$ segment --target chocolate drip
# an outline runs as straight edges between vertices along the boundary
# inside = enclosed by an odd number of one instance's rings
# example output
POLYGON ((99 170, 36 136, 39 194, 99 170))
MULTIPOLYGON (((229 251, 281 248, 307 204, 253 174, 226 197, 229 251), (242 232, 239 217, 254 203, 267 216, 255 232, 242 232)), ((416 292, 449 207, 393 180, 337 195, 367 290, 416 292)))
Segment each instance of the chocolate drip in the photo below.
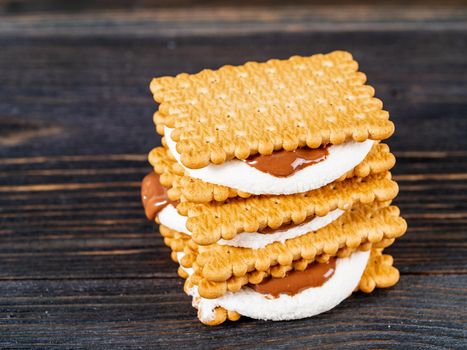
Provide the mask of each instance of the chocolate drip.
POLYGON ((141 196, 146 215, 149 220, 154 220, 158 212, 165 208, 167 205, 171 204, 176 205, 179 201, 171 201, 168 197, 167 190, 160 182, 160 175, 154 172, 150 172, 150 173, 146 175, 142 182, 141 189, 141 196))
POLYGON ((329 153, 327 145, 319 148, 313 149, 306 147, 297 149, 293 151, 287 151, 283 150, 274 152, 270 155, 254 155, 244 160, 247 164, 263 172, 265 172, 277 177, 286 177, 304 168, 315 164, 324 160, 329 153))
POLYGON ((282 293, 290 295, 294 295, 306 289, 323 285, 335 272, 336 260, 335 258, 331 258, 327 263, 314 263, 308 266, 308 268, 303 271, 294 271, 288 272, 284 278, 271 278, 255 285, 250 285, 256 292, 270 295, 276 298, 282 293))

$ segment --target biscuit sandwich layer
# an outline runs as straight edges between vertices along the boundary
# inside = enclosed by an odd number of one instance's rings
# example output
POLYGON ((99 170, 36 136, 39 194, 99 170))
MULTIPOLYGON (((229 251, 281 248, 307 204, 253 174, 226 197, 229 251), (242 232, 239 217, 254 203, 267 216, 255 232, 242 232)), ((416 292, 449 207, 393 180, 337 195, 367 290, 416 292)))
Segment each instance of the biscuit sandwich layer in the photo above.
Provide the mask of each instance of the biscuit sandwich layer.
POLYGON ((284 177, 275 176, 267 172, 259 170, 238 159, 233 159, 219 165, 211 164, 199 169, 189 169, 180 162, 180 155, 176 149, 176 144, 171 138, 172 129, 165 127, 165 139, 170 152, 184 169, 187 175, 207 183, 223 186, 239 191, 257 195, 265 194, 274 195, 282 195, 300 193, 317 189, 338 179, 350 171, 364 160, 372 148, 374 141, 368 140, 361 142, 350 141, 339 145, 332 145, 327 148, 327 154, 324 159, 311 166, 302 169, 284 177))

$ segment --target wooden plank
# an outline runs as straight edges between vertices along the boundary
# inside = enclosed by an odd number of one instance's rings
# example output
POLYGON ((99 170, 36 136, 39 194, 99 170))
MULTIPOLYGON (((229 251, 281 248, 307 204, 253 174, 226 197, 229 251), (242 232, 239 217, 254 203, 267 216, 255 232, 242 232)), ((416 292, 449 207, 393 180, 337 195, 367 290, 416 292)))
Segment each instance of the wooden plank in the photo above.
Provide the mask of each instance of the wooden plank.
MULTIPOLYGON (((135 155, 93 156, 42 158, 8 158, 0 162, 0 194, 0 219, 2 223, 0 233, 4 244, 0 246, 0 261, 4 267, 0 272, 0 279, 36 279, 132 277, 147 277, 173 274, 175 266, 168 257, 169 251, 163 244, 153 225, 145 220, 139 198, 139 181, 149 169, 143 157, 135 155)), ((415 154, 402 154, 394 171, 395 177, 399 182, 401 193, 395 201, 410 224, 408 233, 387 251, 393 254, 402 273, 433 274, 465 273, 467 264, 465 233, 467 229, 467 170, 464 155, 457 152, 443 154, 442 158, 432 157, 432 152, 419 152, 415 154)))
MULTIPOLYGON (((182 0, 146 0, 137 2, 125 0, 102 0, 98 1, 88 0, 83 0, 79 2, 65 2, 58 0, 43 0, 39 2, 32 0, 0 0, 0 14, 7 15, 17 15, 21 13, 58 13, 62 12, 73 13, 90 13, 99 11, 113 9, 129 10, 133 11, 157 9, 161 8, 168 9, 185 8, 194 9, 207 6, 224 8, 232 3, 226 0, 210 1, 182 0)), ((262 7, 265 9, 272 7, 285 7, 283 1, 277 0, 240 0, 236 2, 238 8, 246 7, 245 5, 262 7)), ((374 2, 370 0, 314 0, 312 5, 329 5, 333 6, 340 5, 358 5, 363 6, 374 5, 374 2)), ((435 0, 413 0, 409 4, 402 0, 382 0, 378 2, 379 6, 395 5, 399 6, 404 5, 415 5, 434 6, 439 5, 439 1, 435 0)), ((446 0, 442 2, 444 6, 462 6, 466 2, 462 0, 446 0)), ((301 0, 289 0, 286 5, 302 6, 310 4, 307 1, 301 0)))
MULTIPOLYGON (((225 3, 209 7, 145 9, 162 3, 145 2, 133 12, 93 11, 97 6, 83 1, 81 13, 39 13, 56 5, 55 0, 41 5, 24 0, 15 11, 9 1, 0 0, 0 247, 0 348, 168 348, 208 348, 284 348, 299 347, 340 348, 466 348, 467 226, 467 103, 464 96, 467 89, 467 6, 459 0, 440 7, 430 1, 412 5, 400 1, 389 6, 375 6, 366 1, 357 5, 347 1, 346 7, 328 6, 261 6, 261 1, 249 2, 249 7, 227 7, 225 3), (409 232, 388 249, 402 274, 398 286, 369 295, 358 294, 333 311, 311 319, 285 323, 256 322, 249 319, 211 329, 199 324, 176 274, 176 268, 153 223, 147 222, 140 207, 139 181, 149 169, 145 154, 160 142, 152 127, 151 114, 156 108, 147 89, 151 77, 251 61, 345 48, 354 54, 396 123, 397 131, 389 142, 399 160, 393 172, 401 191, 395 202, 409 222, 409 232)), ((115 8, 125 8, 124 2, 116 2, 115 8)))
POLYGON ((177 36, 215 36, 248 35, 271 32, 292 33, 322 32, 381 31, 395 31, 421 30, 436 31, 466 30, 467 4, 461 1, 452 1, 441 6, 435 3, 424 2, 414 3, 387 1, 386 6, 369 2, 363 3, 331 4, 327 2, 297 5, 288 2, 286 7, 283 3, 277 2, 265 7, 250 1, 244 6, 212 3, 201 6, 192 6, 188 12, 186 8, 169 7, 155 8, 133 8, 131 12, 108 6, 94 12, 85 8, 78 12, 70 11, 56 11, 40 14, 24 12, 11 16, 5 15, 0 25, 0 34, 6 34, 18 37, 72 37, 76 36, 107 37, 152 37, 156 36, 170 38, 177 36))
POLYGON ((170 348, 185 349, 213 347, 220 348, 257 348, 282 349, 292 346, 297 348, 317 346, 322 349, 358 347, 367 348, 371 345, 380 348, 404 349, 411 348, 436 349, 447 347, 462 349, 466 336, 465 319, 467 315, 465 310, 467 281, 466 276, 410 276, 403 276, 397 288, 379 290, 371 295, 355 294, 341 305, 329 312, 310 319, 278 323, 257 321, 245 319, 236 323, 228 323, 214 328, 204 326, 197 321, 188 297, 182 294, 180 280, 171 278, 52 281, 0 281, 0 346, 46 346, 58 349, 96 347, 103 349, 113 349, 128 346, 146 348, 170 348))
MULTIPOLYGON (((169 251, 163 246, 161 238, 154 231, 153 225, 145 220, 140 205, 138 187, 124 190, 130 195, 110 197, 100 195, 114 189, 105 187, 84 197, 82 191, 56 192, 49 192, 36 198, 36 191, 13 204, 8 200, 2 200, 10 205, 0 211, 0 219, 3 223, 0 233, 4 244, 0 246, 1 279, 58 278, 95 278, 139 276, 144 277, 171 271, 175 268, 168 257, 169 251)), ((409 232, 387 251, 396 257, 397 265, 403 273, 446 274, 466 272, 467 260, 465 237, 467 226, 467 208, 464 201, 467 196, 467 185, 463 191, 444 192, 437 189, 437 183, 433 183, 430 191, 403 191, 395 203, 399 205, 409 224, 409 232)))

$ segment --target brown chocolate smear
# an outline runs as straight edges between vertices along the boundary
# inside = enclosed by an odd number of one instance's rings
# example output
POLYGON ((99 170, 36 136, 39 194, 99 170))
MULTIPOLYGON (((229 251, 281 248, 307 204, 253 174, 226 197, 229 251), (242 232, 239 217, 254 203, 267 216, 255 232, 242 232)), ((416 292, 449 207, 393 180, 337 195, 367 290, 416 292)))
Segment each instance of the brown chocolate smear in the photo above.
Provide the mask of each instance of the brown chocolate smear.
POLYGON ((292 221, 288 223, 282 225, 278 228, 274 229, 269 227, 266 227, 262 229, 258 230, 258 233, 267 234, 271 234, 276 232, 277 231, 284 231, 307 223, 314 219, 314 215, 310 217, 306 218, 304 222, 297 224, 296 224, 292 221))
POLYGON ((170 204, 175 204, 178 202, 170 201, 167 194, 167 190, 160 182, 160 175, 154 172, 150 172, 150 173, 146 175, 142 182, 141 189, 141 196, 146 215, 149 220, 154 220, 157 213, 170 204))
POLYGON ((247 164, 263 172, 265 172, 277 177, 286 177, 291 175, 295 172, 302 169, 322 161, 328 156, 328 145, 319 148, 313 149, 306 147, 297 149, 293 151, 287 151, 283 150, 274 152, 270 155, 254 155, 244 160, 247 164))
POLYGON ((294 271, 288 272, 284 278, 270 278, 256 285, 250 285, 258 293, 271 295, 276 298, 282 293, 287 294, 292 296, 306 289, 323 285, 335 272, 336 262, 336 258, 331 258, 327 263, 314 263, 308 266, 308 268, 303 271, 294 271))

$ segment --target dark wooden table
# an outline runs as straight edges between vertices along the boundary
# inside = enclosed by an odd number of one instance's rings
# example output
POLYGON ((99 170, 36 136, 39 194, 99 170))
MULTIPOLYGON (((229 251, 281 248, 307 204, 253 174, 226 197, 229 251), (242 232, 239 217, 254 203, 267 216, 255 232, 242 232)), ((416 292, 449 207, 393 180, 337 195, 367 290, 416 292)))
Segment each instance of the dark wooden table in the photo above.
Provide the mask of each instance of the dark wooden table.
POLYGON ((443 6, 427 5, 347 6, 235 7, 148 9, 65 12, 37 8, 43 12, 22 12, 24 1, 0 1, 0 348, 92 348, 96 349, 139 348, 343 348, 467 348, 467 265, 467 7, 457 1, 443 6), (275 323, 246 319, 212 328, 199 324, 189 298, 182 292, 182 282, 155 226, 146 220, 139 201, 139 181, 149 169, 145 154, 160 142, 152 124, 153 103, 148 90, 149 80, 154 76, 277 57, 330 51, 341 48, 353 52, 398 128, 389 142, 399 161, 393 172, 401 187, 396 202, 410 225, 407 234, 388 250, 402 274, 398 286, 368 295, 357 293, 334 310, 310 319, 275 323))

